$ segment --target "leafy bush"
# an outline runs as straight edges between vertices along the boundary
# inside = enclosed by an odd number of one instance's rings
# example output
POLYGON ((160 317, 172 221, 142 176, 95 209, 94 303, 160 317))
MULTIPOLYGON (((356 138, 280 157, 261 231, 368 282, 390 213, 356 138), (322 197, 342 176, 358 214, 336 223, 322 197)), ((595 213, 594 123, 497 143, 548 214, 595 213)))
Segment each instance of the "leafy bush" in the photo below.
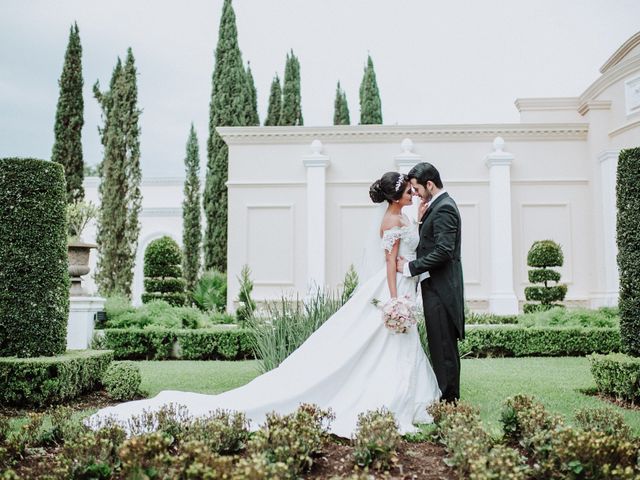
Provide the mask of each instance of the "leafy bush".
POLYGON ((248 445, 248 451, 252 454, 264 454, 270 463, 282 463, 286 465, 292 477, 296 478, 304 471, 310 469, 313 463, 313 458, 320 453, 324 442, 328 434, 330 424, 334 417, 333 412, 323 410, 314 405, 308 404, 302 404, 293 414, 281 415, 274 412, 267 414, 265 423, 261 427, 251 438, 248 445))
POLYGON ((619 318, 616 309, 608 308, 602 308, 595 310, 578 308, 578 309, 554 308, 548 310, 525 314, 518 317, 518 325, 530 327, 535 326, 541 327, 552 326, 575 327, 614 328, 619 328, 619 318))
POLYGON ((371 465, 378 470, 386 470, 391 466, 401 439, 397 423, 393 414, 385 409, 379 409, 359 414, 356 430, 353 440, 355 463, 361 467, 367 467, 371 465))
POLYGON ((113 350, 114 357, 119 360, 127 360, 147 359, 160 360, 172 358, 178 358, 190 360, 205 360, 214 359, 231 360, 253 358, 253 346, 255 342, 250 331, 242 329, 220 327, 207 329, 189 330, 148 328, 144 329, 105 329, 102 343, 104 347, 113 350))
POLYGON ((640 359, 621 354, 611 354, 607 355, 590 355, 591 371, 598 389, 601 392, 627 401, 634 402, 640 400, 640 359))
POLYGON ((182 277, 182 254, 177 243, 167 235, 151 242, 145 251, 144 260, 144 283, 146 292, 142 296, 143 303, 147 303, 153 300, 163 300, 174 306, 183 306, 186 302, 186 295, 185 290, 186 282, 182 277))
POLYGON ((609 408, 582 408, 575 413, 576 424, 584 430, 595 430, 610 435, 614 435, 627 440, 633 440, 633 436, 630 427, 626 424, 622 415, 618 412, 609 408))
POLYGON ((216 270, 210 270, 205 272, 197 282, 192 294, 192 298, 197 307, 205 311, 224 312, 226 308, 227 286, 227 275, 216 270))
POLYGON ((107 392, 113 399, 125 401, 134 399, 139 393, 142 379, 139 367, 135 363, 128 361, 122 362, 113 362, 106 371, 102 379, 102 382, 107 392))
POLYGON ((638 253, 640 249, 640 197, 640 148, 621 150, 619 156, 617 170, 616 202, 617 208, 617 241, 618 251, 617 260, 620 277, 619 303, 621 322, 621 333, 625 350, 632 356, 640 357, 640 257, 638 253))
POLYGON ((251 296, 253 288, 253 283, 250 277, 250 270, 248 265, 244 265, 241 271, 241 275, 238 279, 240 286, 238 300, 239 304, 236 311, 236 315, 240 324, 244 325, 247 320, 252 317, 256 307, 256 305, 251 296))
POLYGON ((126 313, 130 313, 135 312, 136 308, 131 305, 131 301, 125 296, 117 295, 106 297, 105 308, 104 306, 107 317, 107 321, 110 319, 114 319, 126 313))
POLYGON ((180 442, 187 441, 200 441, 209 450, 219 454, 230 454, 237 453, 244 449, 249 438, 249 422, 244 413, 221 410, 216 410, 205 417, 201 417, 191 420, 188 426, 179 438, 180 442))
POLYGON ((0 161, 0 356, 38 357, 64 353, 66 349, 66 333, 69 310, 69 284, 67 253, 66 192, 63 166, 54 162, 32 159, 5 158, 0 161))
POLYGON ((567 292, 567 286, 559 284, 552 286, 548 285, 549 280, 558 283, 561 277, 560 273, 549 269, 549 267, 563 266, 563 254, 560 245, 551 240, 535 241, 527 254, 527 264, 535 269, 529 271, 529 282, 544 284, 541 286, 530 286, 525 288, 525 296, 528 301, 541 302, 539 303, 528 303, 523 306, 525 314, 537 311, 543 311, 558 305, 554 303, 563 300, 567 292))
POLYGON ((538 327, 500 326, 498 327, 478 327, 467 330, 465 338, 459 345, 461 355, 517 357, 526 356, 579 356, 594 353, 606 353, 619 351, 621 347, 620 343, 619 330, 615 328, 582 328, 560 327, 538 327))
POLYGON ((247 328, 252 334, 255 342, 253 346, 257 356, 260 360, 260 368, 264 373, 276 367, 297 348, 331 316, 342 306, 341 295, 328 292, 318 291, 303 304, 297 299, 283 297, 277 302, 267 302, 266 307, 266 318, 251 317, 247 324, 247 328))
POLYGON ((172 438, 157 432, 144 435, 128 438, 122 444, 118 452, 118 456, 120 460, 120 472, 123 478, 140 479, 155 478, 157 474, 165 469, 166 464, 170 461, 169 448, 172 443, 172 438))
POLYGON ((0 404, 41 406, 57 403, 74 398, 82 393, 95 389, 109 364, 113 359, 113 351, 87 351, 70 351, 61 356, 51 357, 23 358, 0 358, 0 404))
POLYGON ((121 309, 121 313, 116 315, 107 310, 107 321, 105 325, 106 328, 203 328, 212 324, 211 318, 201 312, 197 308, 189 307, 175 307, 164 301, 159 300, 155 300, 147 303, 138 308, 121 309))

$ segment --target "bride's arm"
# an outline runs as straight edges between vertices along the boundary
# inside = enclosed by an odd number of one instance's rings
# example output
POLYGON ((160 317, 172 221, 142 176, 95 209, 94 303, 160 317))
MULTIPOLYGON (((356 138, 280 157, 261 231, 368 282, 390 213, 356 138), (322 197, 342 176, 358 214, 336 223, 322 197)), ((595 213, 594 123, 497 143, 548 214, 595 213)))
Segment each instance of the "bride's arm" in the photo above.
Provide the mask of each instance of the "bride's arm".
POLYGON ((396 265, 399 248, 400 241, 398 238, 393 245, 393 247, 390 251, 386 251, 386 264, 387 282, 391 298, 397 298, 397 286, 396 265))

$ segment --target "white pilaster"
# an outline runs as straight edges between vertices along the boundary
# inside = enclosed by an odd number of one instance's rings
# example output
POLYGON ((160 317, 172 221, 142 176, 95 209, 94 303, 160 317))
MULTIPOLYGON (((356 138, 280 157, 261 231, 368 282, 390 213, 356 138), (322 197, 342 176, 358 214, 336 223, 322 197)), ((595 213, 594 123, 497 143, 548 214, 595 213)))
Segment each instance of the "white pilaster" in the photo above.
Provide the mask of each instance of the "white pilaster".
POLYGON ((592 297, 591 304, 592 308, 604 306, 614 306, 618 304, 619 281, 619 275, 617 263, 616 220, 617 211, 616 204, 616 181, 618 157, 619 153, 617 150, 607 150, 598 155, 599 160, 602 198, 602 223, 603 229, 602 236, 603 240, 604 272, 604 291, 599 293, 592 297))
POLYGON ((94 330, 94 316, 96 312, 104 310, 105 298, 88 296, 71 296, 70 303, 69 317, 67 329, 67 350, 81 350, 88 349, 91 343, 94 330))
POLYGON ((490 185, 490 243, 491 265, 491 290, 489 300, 489 308, 491 313, 505 315, 518 313, 518 301, 514 291, 513 282, 513 268, 511 206, 511 187, 510 167, 515 157, 510 153, 503 151, 505 141, 500 137, 496 137, 493 143, 494 151, 485 157, 486 164, 489 169, 490 185))
POLYGON ((329 156, 322 154, 322 143, 316 139, 311 144, 311 154, 303 157, 303 163, 306 168, 307 194, 307 284, 309 289, 316 288, 323 288, 325 284, 325 247, 326 225, 326 168, 330 165, 329 156))

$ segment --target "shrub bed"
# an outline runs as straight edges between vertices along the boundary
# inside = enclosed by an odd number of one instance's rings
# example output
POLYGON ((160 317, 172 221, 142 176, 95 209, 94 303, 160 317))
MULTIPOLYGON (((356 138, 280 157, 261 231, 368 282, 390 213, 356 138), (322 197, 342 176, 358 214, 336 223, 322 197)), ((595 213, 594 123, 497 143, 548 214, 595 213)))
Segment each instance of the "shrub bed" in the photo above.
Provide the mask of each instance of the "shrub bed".
POLYGON ((61 354, 66 350, 66 332, 69 308, 69 285, 67 251, 66 198, 64 171, 62 165, 47 160, 4 158, 0 160, 0 356, 34 357, 61 354))
POLYGON ((120 360, 128 359, 133 360, 139 359, 154 360, 176 359, 195 360, 233 360, 254 358, 252 347, 253 343, 250 332, 244 329, 226 328, 196 329, 198 330, 146 328, 148 329, 104 329, 104 337, 100 340, 101 348, 113 350, 115 359, 120 360))
POLYGON ((460 354, 478 357, 491 356, 519 357, 524 356, 580 356, 595 353, 607 353, 619 351, 621 347, 619 330, 615 328, 577 328, 555 327, 533 327, 529 328, 516 326, 480 327, 467 330, 465 339, 460 344, 460 354))
POLYGON ((109 351, 69 351, 62 356, 25 358, 4 357, 0 358, 0 405, 39 406, 57 403, 73 398, 96 387, 113 358, 113 352, 109 351))
POLYGON ((621 354, 611 354, 609 355, 593 355, 590 357, 591 365, 591 371, 599 391, 633 403, 640 401, 640 358, 636 358, 621 354))

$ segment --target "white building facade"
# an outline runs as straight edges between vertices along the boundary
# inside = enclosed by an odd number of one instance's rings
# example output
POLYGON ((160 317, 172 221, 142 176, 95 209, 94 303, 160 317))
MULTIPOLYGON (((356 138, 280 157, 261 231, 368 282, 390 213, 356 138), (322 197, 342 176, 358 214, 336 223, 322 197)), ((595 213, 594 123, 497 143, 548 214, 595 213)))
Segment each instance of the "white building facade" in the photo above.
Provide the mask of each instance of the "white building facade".
MULTIPOLYGON (((370 221, 374 206, 368 198, 369 185, 387 171, 407 171, 419 161, 431 162, 440 170, 445 187, 457 202, 462 216, 462 257, 466 299, 472 309, 515 314, 524 299, 524 287, 528 285, 526 255, 535 240, 552 239, 562 246, 565 258, 561 281, 569 286, 566 303, 591 307, 617 304, 618 280, 615 237, 615 186, 618 151, 640 145, 640 32, 623 44, 601 69, 601 76, 578 97, 517 99, 521 123, 460 125, 288 127, 227 127, 217 129, 229 147, 228 304, 231 309, 239 291, 236 278, 244 264, 251 266, 255 300, 278 299, 285 291, 303 296, 310 285, 339 286, 349 265, 359 260, 362 252, 362 235, 370 221)), ((142 287, 142 256, 149 241, 167 234, 181 244, 182 230, 181 210, 183 179, 143 179, 142 226, 134 282, 134 301, 138 302, 142 287)), ((86 179, 87 197, 97 202, 97 180, 86 179)))

